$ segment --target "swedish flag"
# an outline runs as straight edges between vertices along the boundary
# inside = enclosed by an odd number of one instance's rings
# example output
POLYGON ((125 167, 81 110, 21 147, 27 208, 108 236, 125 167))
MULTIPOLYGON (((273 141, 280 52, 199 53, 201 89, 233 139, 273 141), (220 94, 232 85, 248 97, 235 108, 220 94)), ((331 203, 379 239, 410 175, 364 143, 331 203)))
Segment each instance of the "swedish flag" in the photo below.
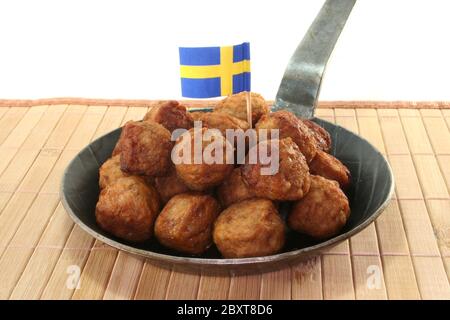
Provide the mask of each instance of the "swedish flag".
POLYGON ((179 48, 182 93, 183 97, 196 98, 205 98, 223 96, 229 95, 243 91, 250 91, 250 46, 248 41, 239 45, 220 47, 198 47, 194 48, 182 47, 179 48))

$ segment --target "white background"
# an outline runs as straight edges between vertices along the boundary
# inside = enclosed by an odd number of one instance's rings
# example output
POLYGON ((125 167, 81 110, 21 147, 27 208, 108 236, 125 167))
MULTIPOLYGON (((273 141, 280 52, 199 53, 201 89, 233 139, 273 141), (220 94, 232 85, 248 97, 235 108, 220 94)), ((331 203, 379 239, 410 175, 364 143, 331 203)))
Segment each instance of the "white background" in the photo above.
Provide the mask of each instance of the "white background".
MULTIPOLYGON (((305 0, 247 1, 239 0, 215 1, 211 0, 143 1, 44 0, 38 1, 0 0, 0 99, 68 97, 151 99, 180 98, 178 46, 187 45, 195 46, 228 45, 250 40, 252 65, 252 89, 273 100, 288 60, 321 6, 323 0, 305 0)), ((358 0, 329 63, 321 94, 320 100, 450 100, 450 0, 358 0)))

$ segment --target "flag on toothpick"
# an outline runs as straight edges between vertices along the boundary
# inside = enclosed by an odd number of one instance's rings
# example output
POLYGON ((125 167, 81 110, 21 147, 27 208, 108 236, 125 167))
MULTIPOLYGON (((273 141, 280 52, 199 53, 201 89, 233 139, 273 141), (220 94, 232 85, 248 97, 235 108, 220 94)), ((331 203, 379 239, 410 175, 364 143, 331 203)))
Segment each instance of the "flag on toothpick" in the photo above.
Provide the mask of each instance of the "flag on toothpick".
POLYGON ((226 96, 245 91, 250 92, 251 88, 250 81, 250 44, 246 42, 235 46, 213 47, 179 47, 180 61, 180 67, 182 94, 183 97, 194 98, 208 98, 213 97, 226 96))

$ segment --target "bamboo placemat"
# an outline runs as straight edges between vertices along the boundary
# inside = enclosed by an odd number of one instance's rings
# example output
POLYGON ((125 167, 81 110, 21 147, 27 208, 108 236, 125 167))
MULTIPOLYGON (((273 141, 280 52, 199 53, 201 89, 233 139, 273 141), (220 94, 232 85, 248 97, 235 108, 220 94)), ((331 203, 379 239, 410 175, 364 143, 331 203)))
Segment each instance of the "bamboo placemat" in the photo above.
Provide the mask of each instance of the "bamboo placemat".
POLYGON ((142 258, 118 251, 95 240, 73 224, 60 203, 58 194, 61 175, 68 162, 90 141, 116 128, 130 119, 141 119, 148 109, 147 104, 122 101, 122 105, 104 100, 105 106, 90 100, 90 106, 78 102, 83 100, 53 100, 35 105, 3 100, 0 110, 0 285, 0 298, 9 299, 166 299, 226 298, 238 299, 450 299, 450 110, 444 110, 450 103, 382 103, 328 102, 316 111, 318 116, 343 126, 365 137, 387 156, 396 177, 396 195, 385 212, 369 227, 348 241, 309 261, 273 272, 258 274, 211 274, 183 273, 154 266, 142 258), (78 289, 75 285, 79 274, 81 276, 78 289))

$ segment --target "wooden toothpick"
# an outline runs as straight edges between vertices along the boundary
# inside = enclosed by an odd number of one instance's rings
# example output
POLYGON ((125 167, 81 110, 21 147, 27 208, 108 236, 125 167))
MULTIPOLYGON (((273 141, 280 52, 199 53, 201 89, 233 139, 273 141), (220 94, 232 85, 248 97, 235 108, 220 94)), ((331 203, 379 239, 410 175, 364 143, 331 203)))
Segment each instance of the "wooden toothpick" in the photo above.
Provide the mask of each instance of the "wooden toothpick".
POLYGON ((249 91, 247 91, 246 94, 247 118, 248 124, 249 122, 249 127, 251 130, 252 126, 252 111, 251 96, 251 92, 249 91))

